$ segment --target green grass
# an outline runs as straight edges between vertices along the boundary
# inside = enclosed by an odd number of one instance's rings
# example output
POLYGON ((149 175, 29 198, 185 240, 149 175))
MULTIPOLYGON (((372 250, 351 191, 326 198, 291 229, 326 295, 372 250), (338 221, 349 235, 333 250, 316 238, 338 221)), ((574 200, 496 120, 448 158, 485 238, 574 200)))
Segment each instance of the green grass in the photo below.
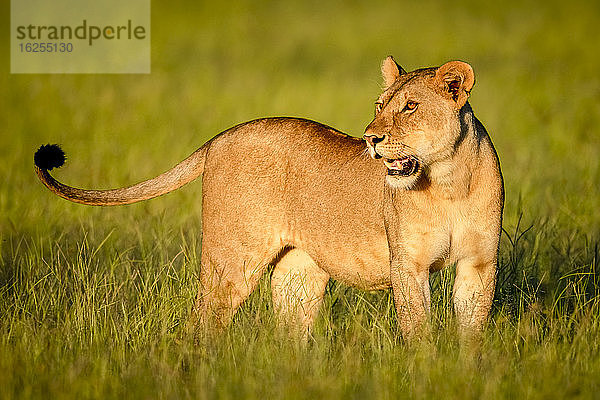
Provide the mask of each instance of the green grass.
POLYGON ((192 3, 175 0, 163 5, 153 2, 152 29, 152 75, 9 75, 8 40, 0 42, 3 58, 0 85, 0 398, 461 398, 597 398, 600 388, 600 161, 600 52, 600 6, 590 1, 540 2, 529 0, 487 6, 481 2, 286 2, 192 3), (104 188, 132 183, 166 170, 220 131, 256 116, 286 115, 313 118, 359 137, 371 118, 380 87, 379 62, 390 53, 408 70, 460 58, 474 65, 477 80, 470 103, 488 129, 500 155, 507 193, 498 285, 492 316, 478 358, 460 352, 449 304, 452 270, 433 275, 433 342, 407 347, 400 339, 390 292, 367 293, 331 282, 314 335, 308 346, 291 339, 277 328, 271 308, 269 281, 265 279, 225 334, 193 344, 189 337, 177 340, 196 294, 201 232, 200 184, 194 183, 163 198, 124 207, 94 208, 68 203, 50 194, 36 179, 32 164, 33 151, 43 142, 62 143, 70 160, 55 176, 74 186, 104 188))

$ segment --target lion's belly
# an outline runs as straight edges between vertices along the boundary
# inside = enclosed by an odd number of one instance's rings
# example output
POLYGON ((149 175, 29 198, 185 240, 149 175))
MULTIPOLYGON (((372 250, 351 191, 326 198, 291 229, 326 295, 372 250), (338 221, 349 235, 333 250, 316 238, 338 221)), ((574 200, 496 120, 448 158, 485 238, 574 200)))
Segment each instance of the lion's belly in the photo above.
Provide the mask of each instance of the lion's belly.
POLYGON ((386 253, 365 255, 360 256, 340 258, 324 265, 331 278, 339 281, 347 285, 367 290, 377 290, 389 288, 391 285, 390 277, 389 256, 386 248, 386 253))
POLYGON ((384 289, 391 286, 389 267, 389 253, 387 240, 383 226, 366 227, 356 230, 361 223, 355 220, 351 236, 344 230, 337 230, 321 229, 317 231, 311 230, 296 233, 293 245, 303 249, 314 258, 315 262, 334 279, 347 285, 368 290, 384 289))

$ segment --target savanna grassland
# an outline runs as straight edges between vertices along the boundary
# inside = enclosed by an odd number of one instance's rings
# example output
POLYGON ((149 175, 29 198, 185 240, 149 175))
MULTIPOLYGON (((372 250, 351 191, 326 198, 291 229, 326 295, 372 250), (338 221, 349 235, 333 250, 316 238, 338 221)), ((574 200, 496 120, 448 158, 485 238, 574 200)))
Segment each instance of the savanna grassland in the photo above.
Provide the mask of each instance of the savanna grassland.
MULTIPOLYGON (((9 75, 9 35, 0 43, 3 56, 0 90, 0 398, 283 398, 287 399, 354 398, 490 398, 531 399, 600 397, 600 72, 600 4, 590 1, 431 2, 356 2, 298 1, 188 2, 176 0, 152 4, 152 73, 148 75, 9 75), (494 309, 478 355, 466 355, 459 350, 450 304, 452 270, 433 275, 433 341, 408 347, 401 340, 389 291, 367 293, 331 282, 313 337, 306 346, 277 329, 266 278, 224 334, 194 342, 180 335, 197 291, 201 240, 201 185, 197 181, 167 196, 125 207, 95 208, 68 203, 51 194, 38 182, 33 170, 33 153, 41 143, 61 143, 68 156, 67 165, 54 174, 61 181, 79 187, 108 188, 133 183, 165 171, 220 131, 252 118, 281 115, 307 117, 359 137, 373 115, 373 103, 382 87, 378 64, 390 53, 408 70, 461 58, 473 65, 477 80, 470 102, 492 137, 501 159, 507 195, 494 309)), ((3 26, 9 26, 8 4, 4 4, 3 26)), ((244 168, 244 160, 231 160, 232 168, 244 168)))

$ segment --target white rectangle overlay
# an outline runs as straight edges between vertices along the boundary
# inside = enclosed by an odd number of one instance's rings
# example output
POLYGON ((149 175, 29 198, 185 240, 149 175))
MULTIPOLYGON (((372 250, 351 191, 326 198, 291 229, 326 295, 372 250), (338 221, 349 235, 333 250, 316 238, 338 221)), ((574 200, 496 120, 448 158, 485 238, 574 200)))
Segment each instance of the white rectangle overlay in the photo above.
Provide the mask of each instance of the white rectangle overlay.
POLYGON ((150 73, 151 58, 150 51, 150 0, 11 0, 11 73, 150 73))

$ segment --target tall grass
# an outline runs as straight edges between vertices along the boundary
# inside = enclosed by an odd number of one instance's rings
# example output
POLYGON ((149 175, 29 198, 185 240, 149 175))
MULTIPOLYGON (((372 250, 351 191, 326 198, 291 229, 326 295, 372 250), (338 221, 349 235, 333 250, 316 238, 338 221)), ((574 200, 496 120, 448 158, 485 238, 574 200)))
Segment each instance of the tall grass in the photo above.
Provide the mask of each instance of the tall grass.
MULTIPOLYGON (((189 3, 179 0, 153 5, 152 34, 152 75, 9 75, 4 62, 0 79, 0 264, 0 398, 438 398, 595 398, 600 389, 600 273, 599 269, 600 195, 600 78, 597 73, 600 11, 595 3, 583 1, 538 3, 531 0, 493 4, 478 2, 285 2, 189 3), (409 347, 400 340, 390 291, 367 293, 331 281, 315 331, 307 344, 293 340, 277 326, 272 310, 268 275, 236 316, 234 323, 222 336, 201 338, 198 344, 181 334, 197 290, 201 241, 199 186, 196 182, 160 199, 124 207, 91 209, 55 198, 38 183, 32 171, 32 154, 41 143, 62 142, 69 159, 57 178, 76 186, 100 188, 127 184, 161 173, 220 131, 248 119, 271 115, 292 115, 312 118, 359 136, 372 116, 372 102, 380 92, 379 62, 390 53, 408 70, 460 58, 473 64, 478 79, 470 100, 474 110, 489 130, 501 159, 507 194, 498 278, 493 310, 478 356, 465 355, 459 348, 451 305, 453 269, 431 275, 433 340, 409 347)), ((4 54, 8 54, 8 43, 0 42, 4 54)))
MULTIPOLYGON (((405 395, 427 398, 439 395, 469 398, 486 396, 538 398, 596 394, 600 363, 598 353, 600 289, 596 250, 589 264, 559 278, 553 293, 545 295, 527 270, 499 285, 495 311, 484 337, 479 360, 461 357, 448 303, 453 275, 446 271, 432 277, 434 342, 407 347, 399 338, 390 292, 367 293, 331 282, 322 313, 309 344, 293 340, 277 327, 271 308, 269 281, 265 278, 250 300, 242 307, 233 324, 221 337, 200 339, 200 344, 180 335, 197 286, 197 278, 189 263, 198 265, 193 242, 198 232, 190 228, 177 232, 149 232, 117 244, 114 231, 81 230, 79 239, 34 237, 5 242, 2 259, 3 272, 0 311, 3 317, 0 345, 3 395, 7 398, 36 397, 265 397, 305 398, 320 397, 385 398, 405 395)), ((503 252, 503 269, 521 248, 518 242, 516 247, 503 252)))

